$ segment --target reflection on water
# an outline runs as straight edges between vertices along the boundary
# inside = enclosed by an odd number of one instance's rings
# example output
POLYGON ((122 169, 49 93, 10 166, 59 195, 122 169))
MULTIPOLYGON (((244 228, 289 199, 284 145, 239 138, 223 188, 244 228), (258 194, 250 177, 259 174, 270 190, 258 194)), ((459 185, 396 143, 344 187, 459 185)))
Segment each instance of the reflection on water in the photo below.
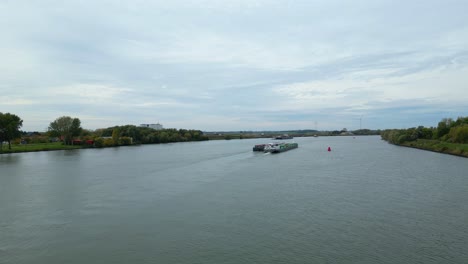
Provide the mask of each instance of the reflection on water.
POLYGON ((263 140, 240 140, 197 142, 102 149, 93 149, 0 155, 0 259, 6 264, 15 263, 463 263, 467 259, 468 229, 467 214, 468 163, 462 158, 388 145, 377 137, 321 137, 317 138, 294 138, 300 148, 276 155, 251 152, 252 146, 263 140))
POLYGON ((15 154, 1 154, 0 157, 0 164, 6 164, 10 165, 14 163, 18 162, 21 157, 21 155, 15 154))

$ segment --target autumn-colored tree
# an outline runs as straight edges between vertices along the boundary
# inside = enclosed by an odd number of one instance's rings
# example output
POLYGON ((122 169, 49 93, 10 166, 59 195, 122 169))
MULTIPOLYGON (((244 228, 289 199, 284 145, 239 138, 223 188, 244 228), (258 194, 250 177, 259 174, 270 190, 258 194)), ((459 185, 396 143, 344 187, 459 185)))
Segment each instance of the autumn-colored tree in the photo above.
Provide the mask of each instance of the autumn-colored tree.
POLYGON ((72 118, 68 116, 63 116, 56 119, 55 121, 51 122, 48 128, 49 133, 53 136, 61 137, 66 145, 70 145, 74 136, 79 136, 82 130, 81 125, 81 121, 77 118, 72 118))

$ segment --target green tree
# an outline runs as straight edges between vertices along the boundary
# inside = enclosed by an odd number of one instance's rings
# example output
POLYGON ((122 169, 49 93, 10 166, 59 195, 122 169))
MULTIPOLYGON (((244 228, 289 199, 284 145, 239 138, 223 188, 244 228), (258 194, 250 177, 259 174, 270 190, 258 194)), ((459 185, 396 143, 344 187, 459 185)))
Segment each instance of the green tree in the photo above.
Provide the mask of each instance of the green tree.
POLYGON ((160 132, 158 136, 160 144, 161 143, 165 143, 169 142, 169 136, 167 132, 161 131, 163 132, 160 132))
POLYGON ((446 118, 442 119, 438 124, 438 125, 435 136, 437 140, 438 139, 439 139, 445 135, 448 134, 453 123, 453 119, 449 118, 446 118))
POLYGON ((97 137, 94 141, 94 145, 95 147, 99 147, 100 148, 104 146, 104 139, 100 137, 98 139, 97 137))
POLYGON ((120 140, 120 144, 123 145, 131 145, 132 143, 132 138, 128 137, 121 137, 120 140))
POLYGON ((465 124, 460 126, 451 128, 449 135, 452 142, 456 143, 460 143, 464 144, 468 143, 468 124, 465 124))
POLYGON ((468 125, 468 117, 458 117, 456 121, 454 122, 454 126, 461 126, 465 124, 468 125))
POLYGON ((71 131, 72 137, 79 136, 82 132, 81 122, 80 119, 76 118, 73 118, 71 129, 71 131))
MULTIPOLYGON (((132 138, 132 140, 137 141, 141 141, 142 137, 141 131, 147 131, 152 130, 149 128, 137 127, 133 125, 127 125, 123 127, 122 127, 120 136, 123 137, 123 136, 132 138)), ((144 134, 147 135, 148 133, 144 134)))
POLYGON ((18 116, 13 114, 7 113, 4 114, 0 112, 0 151, 2 151, 3 146, 3 142, 7 140, 10 151, 11 149, 11 140, 21 137, 21 131, 19 130, 22 126, 23 120, 19 117, 18 116))
POLYGON ((120 131, 119 127, 117 127, 113 129, 112 136, 113 141, 115 145, 119 145, 120 131))
POLYGON ((58 118, 54 121, 49 124, 48 130, 51 136, 62 137, 64 144, 69 145, 72 143, 72 137, 79 136, 82 130, 81 125, 81 121, 77 118, 72 118, 68 116, 63 116, 58 118))

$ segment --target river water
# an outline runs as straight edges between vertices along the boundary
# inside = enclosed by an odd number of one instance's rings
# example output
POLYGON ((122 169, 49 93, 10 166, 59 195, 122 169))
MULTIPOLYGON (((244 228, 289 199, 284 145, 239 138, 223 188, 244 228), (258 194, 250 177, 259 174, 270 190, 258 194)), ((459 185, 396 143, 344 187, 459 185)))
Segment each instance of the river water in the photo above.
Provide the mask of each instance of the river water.
POLYGON ((468 263, 468 159, 464 158, 390 145, 375 136, 365 137, 341 137, 295 138, 299 148, 278 154, 253 153, 252 148, 255 143, 268 143, 269 139, 213 141, 113 148, 10 154, 0 155, 0 264, 101 263, 301 263, 468 263))

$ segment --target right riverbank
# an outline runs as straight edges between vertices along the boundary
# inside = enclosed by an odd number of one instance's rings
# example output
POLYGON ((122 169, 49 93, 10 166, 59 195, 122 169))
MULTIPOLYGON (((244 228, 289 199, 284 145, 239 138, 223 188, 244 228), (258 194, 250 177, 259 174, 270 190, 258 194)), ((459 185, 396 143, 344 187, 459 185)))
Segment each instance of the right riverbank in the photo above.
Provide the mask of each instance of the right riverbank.
POLYGON ((410 147, 425 150, 441 153, 459 156, 468 158, 468 144, 463 144, 443 142, 441 141, 435 140, 417 139, 419 140, 409 142, 405 142, 401 144, 397 144, 395 145, 410 147))
POLYGON ((468 157, 468 117, 459 117, 455 120, 449 118, 445 118, 440 121, 436 127, 427 127, 421 126, 405 129, 390 129, 384 130, 381 134, 382 139, 392 144, 396 145, 409 147, 464 157, 468 157))

